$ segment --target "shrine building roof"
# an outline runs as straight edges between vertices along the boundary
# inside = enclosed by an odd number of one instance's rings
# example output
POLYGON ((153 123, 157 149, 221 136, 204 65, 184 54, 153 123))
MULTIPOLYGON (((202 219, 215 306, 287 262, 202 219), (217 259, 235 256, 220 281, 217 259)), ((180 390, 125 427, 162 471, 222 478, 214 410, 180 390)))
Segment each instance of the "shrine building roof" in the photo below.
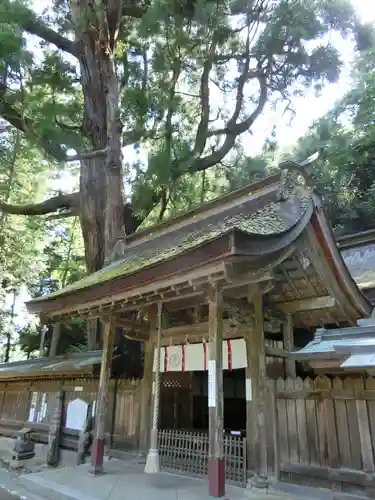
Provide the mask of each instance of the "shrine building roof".
POLYGON ((293 354, 296 360, 308 362, 317 372, 334 373, 344 371, 352 371, 361 372, 375 368, 375 317, 358 320, 357 325, 353 327, 329 329, 321 328, 316 331, 314 339, 303 348, 293 354))
POLYGON ((101 363, 101 350, 96 351, 89 351, 77 353, 72 353, 64 355, 52 357, 43 357, 26 360, 0 364, 0 380, 16 379, 43 378, 57 377, 67 375, 72 375, 87 376, 93 374, 93 367, 101 363))
MULTIPOLYGON (((322 291, 310 283, 306 298, 328 295, 338 299, 339 309, 346 318, 356 319, 371 314, 372 307, 356 286, 343 261, 324 213, 320 198, 316 192, 299 177, 284 176, 279 173, 204 204, 190 211, 155 226, 144 229, 121 240, 123 251, 101 270, 52 294, 31 300, 27 305, 29 311, 56 321, 64 316, 77 315, 83 316, 100 315, 107 309, 134 310, 159 301, 172 301, 180 297, 202 293, 203 287, 214 280, 219 281, 225 286, 233 287, 248 276, 254 281, 259 280, 293 255, 304 262, 314 262, 313 268, 320 268, 319 280, 323 282, 322 291), (316 252, 307 259, 300 254, 306 251, 310 253, 315 244, 316 252), (331 270, 327 273, 318 263, 319 259, 331 270)), ((275 287, 275 301, 281 300, 279 296, 284 294, 281 281, 280 288, 275 287)), ((295 296, 291 293, 287 296, 288 300, 305 299, 304 291, 295 296)), ((284 269, 279 273, 285 277, 284 269)))

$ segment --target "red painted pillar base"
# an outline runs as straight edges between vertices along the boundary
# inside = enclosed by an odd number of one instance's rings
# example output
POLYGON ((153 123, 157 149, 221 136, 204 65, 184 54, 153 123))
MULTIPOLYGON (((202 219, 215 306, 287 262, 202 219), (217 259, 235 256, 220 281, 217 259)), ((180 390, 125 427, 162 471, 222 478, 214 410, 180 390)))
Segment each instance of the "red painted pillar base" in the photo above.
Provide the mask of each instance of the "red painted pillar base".
POLYGON ((103 474, 103 464, 105 444, 105 439, 103 438, 99 439, 95 438, 93 442, 92 447, 91 462, 90 473, 94 475, 98 475, 103 474))
POLYGON ((208 472, 209 492, 209 496, 217 498, 221 498, 225 497, 225 459, 223 458, 221 459, 212 457, 208 459, 208 472))

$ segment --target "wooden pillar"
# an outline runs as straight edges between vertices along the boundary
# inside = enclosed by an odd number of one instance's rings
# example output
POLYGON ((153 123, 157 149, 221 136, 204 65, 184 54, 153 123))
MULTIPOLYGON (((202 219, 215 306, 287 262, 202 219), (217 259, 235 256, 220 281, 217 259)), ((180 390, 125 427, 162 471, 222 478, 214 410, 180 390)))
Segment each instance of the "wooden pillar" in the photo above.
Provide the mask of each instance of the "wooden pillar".
POLYGON ((209 447, 208 470, 209 494, 211 497, 222 498, 225 496, 225 462, 223 444, 223 354, 223 348, 222 344, 223 340, 222 299, 221 290, 215 285, 209 289, 209 343, 208 376, 208 395, 209 417, 209 447))
POLYGON ((115 325, 113 317, 103 318, 104 325, 102 357, 97 401, 95 411, 95 425, 94 438, 92 448, 90 473, 97 475, 103 473, 103 463, 105 446, 106 414, 108 403, 108 399, 109 383, 111 375, 112 359, 113 349, 114 343, 115 325))
POLYGON ((51 467, 55 467, 59 464, 60 460, 60 448, 61 434, 63 422, 63 415, 64 393, 61 389, 56 393, 55 398, 54 407, 51 413, 49 429, 48 446, 46 461, 47 465, 51 467))
POLYGON ((150 440, 150 446, 147 457, 145 468, 145 473, 156 473, 160 471, 160 465, 158 443, 158 429, 159 419, 160 397, 160 383, 161 377, 160 373, 161 353, 162 314, 162 303, 158 303, 157 320, 157 328, 156 351, 156 367, 154 375, 153 388, 152 426, 150 440))
POLYGON ((250 468, 259 474, 263 475, 267 473, 267 458, 265 416, 266 374, 264 335, 263 298, 262 292, 258 291, 252 298, 254 306, 254 324, 247 337, 246 397, 247 420, 246 424, 247 446, 247 458, 250 468))
POLYGON ((108 393, 108 403, 106 413, 105 434, 106 442, 109 448, 111 448, 113 444, 114 438, 116 419, 117 390, 117 378, 112 385, 111 383, 108 393))
POLYGON ((190 402, 189 400, 190 412, 190 423, 189 425, 192 430, 194 427, 194 391, 193 393, 194 387, 194 372, 189 373, 190 379, 190 390, 189 394, 190 402))
POLYGON ((149 444, 150 430, 150 409, 152 405, 153 367, 155 344, 155 339, 152 332, 154 332, 157 328, 157 311, 155 307, 149 309, 148 314, 148 320, 150 332, 150 338, 144 345, 144 370, 142 384, 141 414, 140 419, 140 433, 139 452, 142 457, 146 458, 149 444))
POLYGON ((61 323, 58 322, 53 325, 53 331, 50 348, 49 353, 49 357, 53 357, 57 355, 58 346, 60 338, 61 330, 61 323))
MULTIPOLYGON (((294 351, 294 337, 293 320, 293 316, 289 313, 283 326, 283 335, 284 349, 291 353, 294 351)), ((296 377, 296 364, 294 359, 289 355, 285 360, 285 370, 286 376, 295 379, 296 377)))

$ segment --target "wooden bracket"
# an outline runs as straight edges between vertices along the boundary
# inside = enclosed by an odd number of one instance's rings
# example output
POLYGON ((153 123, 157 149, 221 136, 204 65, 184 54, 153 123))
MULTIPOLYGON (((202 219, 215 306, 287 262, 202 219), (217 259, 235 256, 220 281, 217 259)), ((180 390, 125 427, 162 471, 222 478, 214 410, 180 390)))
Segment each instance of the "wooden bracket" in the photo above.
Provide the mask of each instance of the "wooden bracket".
POLYGON ((249 303, 253 302, 254 297, 258 294, 263 295, 264 295, 270 291, 274 286, 274 282, 273 277, 268 276, 267 279, 265 279, 259 282, 251 284, 249 284, 248 288, 247 299, 249 303))
POLYGON ((276 304, 277 309, 286 314, 292 314, 305 311, 321 309, 336 307, 337 303, 335 298, 331 296, 325 296, 321 297, 317 297, 308 299, 297 300, 276 304))

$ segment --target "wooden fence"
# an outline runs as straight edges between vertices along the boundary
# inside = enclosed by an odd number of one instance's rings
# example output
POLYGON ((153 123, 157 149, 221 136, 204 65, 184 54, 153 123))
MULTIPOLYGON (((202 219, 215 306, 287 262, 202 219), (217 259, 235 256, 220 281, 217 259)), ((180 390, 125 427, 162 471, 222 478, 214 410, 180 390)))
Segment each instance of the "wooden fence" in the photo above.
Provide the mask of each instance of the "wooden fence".
MULTIPOLYGON (((98 384, 98 379, 74 379, 72 380, 41 380, 34 383, 9 383, 0 385, 0 435, 14 437, 19 429, 26 427, 31 428, 36 442, 48 443, 49 421, 55 402, 56 392, 62 389, 64 393, 64 398, 62 444, 63 447, 75 450, 77 446, 79 432, 78 428, 70 428, 67 422, 69 407, 74 401, 79 400, 91 405, 94 414, 98 384)), ((133 450, 137 448, 139 438, 140 380, 111 380, 107 400, 109 410, 106 424, 107 444, 125 450, 133 450)))
MULTIPOLYGON (((175 471, 181 474, 186 474, 198 476, 203 476, 208 474, 208 455, 209 447, 208 434, 205 432, 185 431, 179 430, 160 430, 158 435, 161 460, 161 467, 165 470, 175 471)), ((240 486, 245 486, 247 478, 246 461, 246 439, 237 436, 225 435, 224 440, 225 472, 227 481, 240 486)))
POLYGON ((281 379, 268 381, 267 408, 267 454, 269 473, 279 479, 306 485, 330 488, 336 491, 361 494, 373 499, 375 495, 375 378, 321 378, 303 380, 281 379))

